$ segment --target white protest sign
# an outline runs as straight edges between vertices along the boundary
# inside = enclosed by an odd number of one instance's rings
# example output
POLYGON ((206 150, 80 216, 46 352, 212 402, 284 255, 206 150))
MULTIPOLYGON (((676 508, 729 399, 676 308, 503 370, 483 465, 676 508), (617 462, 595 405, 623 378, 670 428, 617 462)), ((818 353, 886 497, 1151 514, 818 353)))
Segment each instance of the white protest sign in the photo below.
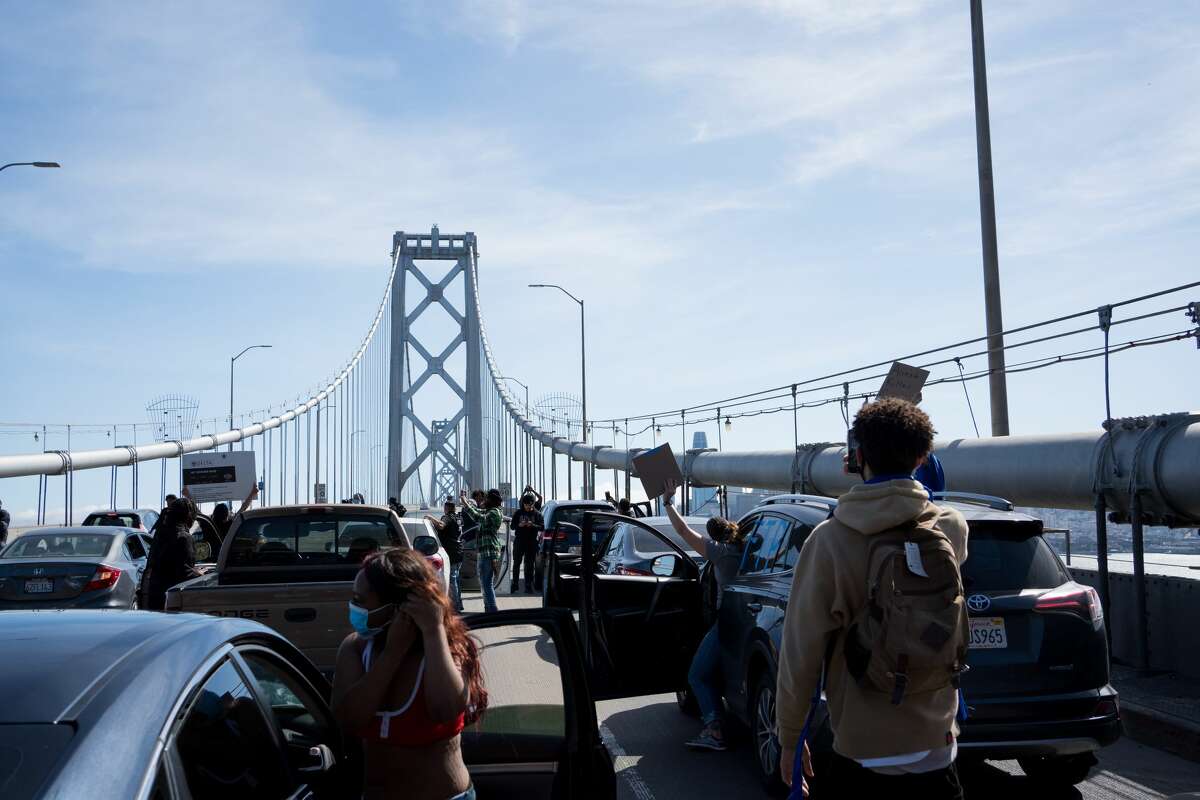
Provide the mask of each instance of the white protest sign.
POLYGON ((232 501, 239 502, 246 498, 256 483, 255 451, 241 451, 186 454, 182 457, 183 486, 188 490, 193 503, 232 501))

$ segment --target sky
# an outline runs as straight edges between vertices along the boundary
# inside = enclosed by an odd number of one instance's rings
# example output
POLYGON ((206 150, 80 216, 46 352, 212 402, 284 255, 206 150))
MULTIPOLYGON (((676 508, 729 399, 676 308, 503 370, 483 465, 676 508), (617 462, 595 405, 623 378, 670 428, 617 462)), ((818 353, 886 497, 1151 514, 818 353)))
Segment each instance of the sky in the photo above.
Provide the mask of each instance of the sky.
MULTIPOLYGON (((0 453, 40 451, 24 423, 99 426, 146 421, 145 404, 167 392, 194 396, 202 419, 227 413, 229 357, 249 343, 273 344, 238 363, 238 412, 292 403, 336 372, 363 338, 385 286, 393 231, 476 232, 486 332, 502 369, 529 384, 533 396, 578 389, 577 308, 561 295, 526 288, 528 283, 559 282, 588 303, 589 416, 601 419, 683 407, 975 338, 984 332, 978 184, 968 4, 933 0, 661 0, 657 2, 443 2, 277 3, 1 3, 10 35, 0 42, 0 120, 4 161, 59 160, 62 170, 11 168, 0 174, 0 367, 0 453)), ((1200 79, 1200 18, 1193 3, 1138 5, 1018 1, 984 4, 1004 323, 1011 328, 1193 281, 1200 232, 1200 107, 1188 101, 1200 79)), ((1099 360, 1009 376, 1013 433, 1091 430, 1104 418, 1103 375, 1099 360)), ((1182 341, 1113 357, 1112 405, 1116 416, 1191 409, 1199 386, 1194 343, 1182 341)), ((736 420, 723 445, 733 450, 790 448, 792 423, 787 414, 736 420)), ((961 384, 930 388, 923 402, 944 437, 974 435, 961 384)), ((835 441, 844 434, 840 412, 832 405, 800 414, 800 441, 835 441)), ((32 515, 36 479, 0 479, 0 499, 21 520, 32 515)), ((1188 329, 1178 313, 1114 329, 1114 341, 1188 329)), ((1096 333, 1020 351, 1041 356, 1099 345, 1096 333)), ((979 428, 988 433, 987 387, 968 383, 979 428)), ((1199 299, 1195 289, 1135 308, 1149 312, 1199 299)), ((102 433, 78 433, 74 446, 105 446, 102 433)), ((107 491, 85 482, 86 503, 106 504, 107 491)))

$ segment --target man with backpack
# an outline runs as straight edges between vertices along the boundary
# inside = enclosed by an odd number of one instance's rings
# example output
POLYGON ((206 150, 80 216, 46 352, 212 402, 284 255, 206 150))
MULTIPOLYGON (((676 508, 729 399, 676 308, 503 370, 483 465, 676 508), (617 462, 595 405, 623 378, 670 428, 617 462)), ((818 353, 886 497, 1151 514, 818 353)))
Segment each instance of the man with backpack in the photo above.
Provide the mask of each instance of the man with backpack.
POLYGON ((861 475, 865 483, 842 496, 832 516, 813 531, 804 544, 796 565, 783 629, 777 690, 777 713, 783 780, 790 785, 798 779, 807 796, 807 777, 813 777, 806 739, 822 687, 826 695, 835 750, 816 778, 816 790, 821 797, 919 797, 930 800, 963 797, 956 769, 960 675, 965 662, 968 624, 959 568, 967 556, 967 524, 959 512, 931 504, 927 490, 911 476, 932 450, 934 430, 927 415, 910 402, 887 397, 864 406, 856 416, 848 439, 847 470, 861 475), (802 748, 802 769, 793 773, 798 745, 802 748))

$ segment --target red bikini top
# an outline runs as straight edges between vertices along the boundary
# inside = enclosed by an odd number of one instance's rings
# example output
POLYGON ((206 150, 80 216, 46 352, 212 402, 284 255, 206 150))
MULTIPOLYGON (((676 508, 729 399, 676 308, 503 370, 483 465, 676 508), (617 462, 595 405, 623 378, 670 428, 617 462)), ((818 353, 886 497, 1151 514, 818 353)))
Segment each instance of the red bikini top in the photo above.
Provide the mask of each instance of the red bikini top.
MULTIPOLYGON (((465 726, 464 714, 460 714, 451 722, 439 723, 432 720, 429 714, 422 686, 425 663, 424 656, 421 661, 411 695, 402 707, 396 710, 376 712, 380 720, 379 726, 371 725, 359 732, 360 737, 369 741, 377 741, 396 746, 424 746, 450 739, 460 734, 465 726)), ((373 641, 369 639, 362 654, 364 670, 369 670, 373 641)))

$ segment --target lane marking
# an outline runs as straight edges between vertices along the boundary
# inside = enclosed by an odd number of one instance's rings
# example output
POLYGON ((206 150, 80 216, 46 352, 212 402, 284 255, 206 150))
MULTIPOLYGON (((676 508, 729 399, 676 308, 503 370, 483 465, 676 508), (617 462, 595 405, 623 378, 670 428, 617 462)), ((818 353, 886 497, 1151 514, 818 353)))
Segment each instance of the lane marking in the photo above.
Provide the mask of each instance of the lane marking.
POLYGON ((614 767, 619 778, 624 778, 630 790, 638 800, 654 800, 654 794, 642 778, 637 768, 635 760, 625 752, 610 729, 604 724, 600 724, 600 737, 614 759, 614 767), (620 765, 622 761, 626 762, 624 766, 620 765))

